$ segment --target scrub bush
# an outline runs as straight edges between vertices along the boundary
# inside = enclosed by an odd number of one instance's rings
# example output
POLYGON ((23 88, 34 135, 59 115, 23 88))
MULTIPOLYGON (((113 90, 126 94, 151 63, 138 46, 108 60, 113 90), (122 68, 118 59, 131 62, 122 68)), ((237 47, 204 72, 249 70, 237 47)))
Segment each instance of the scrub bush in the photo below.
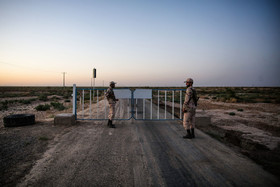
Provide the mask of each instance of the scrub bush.
POLYGON ((51 102, 51 104, 54 108, 55 109, 59 110, 60 111, 64 110, 65 108, 63 104, 58 102, 51 102))
POLYGON ((51 107, 49 104, 44 104, 46 105, 39 105, 36 107, 34 108, 38 111, 43 111, 50 110, 50 106, 51 107))

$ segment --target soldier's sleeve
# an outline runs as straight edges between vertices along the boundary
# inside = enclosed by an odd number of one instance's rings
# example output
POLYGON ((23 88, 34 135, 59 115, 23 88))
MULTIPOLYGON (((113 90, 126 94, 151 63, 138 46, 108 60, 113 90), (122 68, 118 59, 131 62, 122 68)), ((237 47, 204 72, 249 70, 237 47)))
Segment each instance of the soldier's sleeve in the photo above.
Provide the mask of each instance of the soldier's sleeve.
POLYGON ((188 100, 188 96, 187 93, 185 94, 184 105, 186 105, 188 100))
POLYGON ((115 96, 114 91, 112 91, 112 98, 115 102, 116 101, 116 97, 115 96))
POLYGON ((192 90, 188 88, 186 91, 186 92, 185 98, 184 105, 188 105, 189 100, 190 101, 192 94, 192 90))
POLYGON ((109 89, 108 88, 105 94, 106 98, 110 98, 111 94, 111 90, 109 89))

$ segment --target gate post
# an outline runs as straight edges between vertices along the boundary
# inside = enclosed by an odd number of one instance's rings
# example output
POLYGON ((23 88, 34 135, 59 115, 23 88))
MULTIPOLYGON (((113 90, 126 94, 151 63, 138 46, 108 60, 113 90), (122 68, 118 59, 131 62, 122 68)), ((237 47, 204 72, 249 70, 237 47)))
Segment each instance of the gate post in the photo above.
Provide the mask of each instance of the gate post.
POLYGON ((130 89, 131 93, 131 118, 134 119, 135 119, 134 112, 135 114, 134 107, 135 107, 134 102, 134 91, 136 90, 130 89))
POLYGON ((72 100, 73 104, 73 113, 75 116, 75 120, 77 118, 76 111, 76 101, 77 97, 76 88, 76 84, 73 84, 73 91, 72 98, 73 102, 72 100))

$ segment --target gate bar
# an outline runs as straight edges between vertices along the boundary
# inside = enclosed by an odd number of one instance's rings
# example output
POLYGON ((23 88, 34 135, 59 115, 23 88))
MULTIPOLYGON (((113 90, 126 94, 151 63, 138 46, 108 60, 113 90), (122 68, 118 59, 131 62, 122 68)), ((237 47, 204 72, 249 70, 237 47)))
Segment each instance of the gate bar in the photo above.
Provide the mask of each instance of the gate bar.
POLYGON ((73 106, 73 110, 72 111, 75 116, 75 120, 77 118, 76 115, 76 107, 77 103, 76 102, 77 98, 76 85, 77 84, 73 84, 73 91, 72 98, 73 106))
POLYGON ((166 95, 167 91, 165 89, 165 120, 166 118, 166 97, 167 93, 166 95))
POLYGON ((106 108, 106 104, 107 102, 105 100, 105 96, 106 90, 104 90, 104 107, 105 111, 104 115, 104 119, 106 119, 106 112, 107 114, 106 108))
POLYGON ((136 106, 135 104, 136 108, 136 120, 137 118, 137 114, 138 112, 137 107, 138 109, 137 102, 138 99, 136 99, 136 106))
POLYGON ((92 105, 91 100, 91 89, 90 92, 90 118, 92 118, 92 109, 91 111, 92 107, 91 103, 92 105))
POLYGON ((151 107, 150 112, 151 110, 150 119, 152 119, 152 97, 151 99, 151 107))
POLYGON ((131 91, 131 118, 134 118, 134 101, 133 92, 135 91, 131 91))
POLYGON ((97 106, 96 104, 97 110, 97 120, 99 116, 99 98, 98 93, 99 95, 99 90, 97 90, 97 106))
POLYGON ((158 89, 158 120, 159 118, 159 93, 160 91, 158 89))
POLYGON ((143 99, 143 119, 145 119, 145 99, 143 99))
MULTIPOLYGON (((104 104, 105 108, 100 108, 100 106, 99 102, 100 98, 99 98, 102 94, 99 97, 99 90, 104 90, 104 94, 105 93, 104 89, 95 89, 81 88, 77 88, 75 84, 73 84, 73 115, 74 113, 77 120, 77 95, 79 89, 83 92, 79 92, 80 98, 80 103, 82 110, 82 114, 83 118, 88 118, 86 119, 78 119, 78 120, 105 120, 107 111, 106 106, 106 102, 104 99, 104 104), (93 112, 94 112, 93 108, 95 100, 94 98, 95 96, 95 90, 96 90, 97 96, 96 100, 97 114, 97 119, 91 119, 93 116, 93 112), (105 117, 101 119, 98 119, 99 115, 100 109, 104 112, 105 109, 105 117), (89 105, 86 105, 86 101, 87 102, 85 97, 87 93, 87 90, 89 90, 89 94, 90 98, 89 101, 89 105), (86 116, 85 106, 89 106, 89 110, 90 114, 89 116, 86 116)), ((184 89, 151 89, 155 91, 158 90, 158 104, 157 119, 160 120, 168 120, 167 117, 167 108, 168 92, 172 91, 172 118, 169 118, 173 120, 175 119, 175 94, 177 90, 180 91, 180 101, 179 99, 180 107, 180 119, 182 119, 182 108, 183 104, 182 101, 183 97, 182 90, 184 89), (165 111, 165 118, 161 119, 160 118, 160 100, 161 95, 160 95, 162 91, 164 91, 165 111)), ((128 103, 129 102, 127 106, 128 110, 128 116, 129 114, 129 107, 131 110, 131 115, 129 119, 124 119, 127 120, 128 120, 132 118, 136 119, 137 119, 138 108, 134 104, 135 101, 137 105, 138 103, 138 99, 134 100, 133 98, 134 96, 132 90, 131 94, 131 98, 133 99, 128 99, 128 103), (136 110, 136 118, 134 116, 136 110)), ((146 99, 143 99, 143 119, 145 120, 149 120, 149 119, 145 119, 146 117, 146 99)), ((150 115, 150 120, 153 120, 153 98, 150 98, 150 109, 151 113, 150 115)), ((115 119, 118 120, 123 120, 123 119, 115 119)))
POLYGON ((172 119, 174 119, 174 89, 172 92, 172 119))
POLYGON ((84 119, 84 89, 82 93, 82 99, 83 97, 82 102, 82 114, 84 119))
POLYGON ((92 97, 93 101, 93 105, 94 103, 94 99, 95 89, 93 89, 93 99, 92 97))
POLYGON ((130 103, 128 98, 127 97, 128 103, 127 109, 128 113, 128 119, 130 116, 129 115, 130 111, 129 110, 131 101, 130 103))
POLYGON ((180 119, 182 119, 182 90, 180 90, 180 119))

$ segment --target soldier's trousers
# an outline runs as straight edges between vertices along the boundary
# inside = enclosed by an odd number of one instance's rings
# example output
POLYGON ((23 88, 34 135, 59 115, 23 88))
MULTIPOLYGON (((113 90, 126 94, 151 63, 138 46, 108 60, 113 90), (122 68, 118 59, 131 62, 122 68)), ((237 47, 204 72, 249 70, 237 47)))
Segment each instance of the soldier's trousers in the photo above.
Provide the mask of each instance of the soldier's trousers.
POLYGON ((115 104, 109 104, 109 115, 108 116, 109 120, 113 120, 115 115, 115 104))
POLYGON ((191 111, 184 113, 183 118, 183 126, 185 130, 192 129, 190 128, 195 128, 195 117, 196 111, 194 110, 192 111, 191 111))

